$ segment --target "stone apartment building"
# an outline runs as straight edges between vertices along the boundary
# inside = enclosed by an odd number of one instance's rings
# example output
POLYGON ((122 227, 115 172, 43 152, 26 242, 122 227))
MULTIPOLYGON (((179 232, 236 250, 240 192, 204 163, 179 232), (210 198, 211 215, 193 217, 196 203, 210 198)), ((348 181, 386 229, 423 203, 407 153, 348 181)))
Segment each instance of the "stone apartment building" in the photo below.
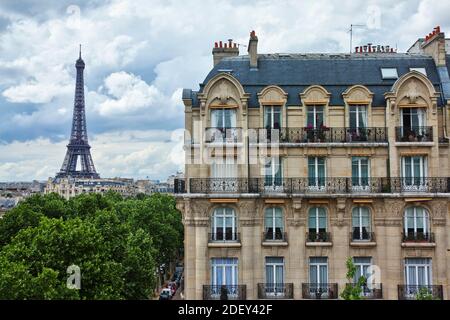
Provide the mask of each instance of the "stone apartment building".
POLYGON ((250 35, 247 55, 239 55, 238 46, 231 41, 215 43, 212 53, 215 65, 197 91, 183 90, 183 101, 185 106, 186 154, 185 179, 176 180, 177 206, 182 213, 185 230, 185 298, 191 299, 235 299, 337 299, 347 283, 346 259, 351 256, 357 268, 357 277, 364 275, 367 279, 362 291, 365 298, 384 299, 416 299, 420 293, 439 299, 450 299, 450 228, 449 209, 450 181, 448 128, 450 99, 450 56, 446 51, 445 34, 438 27, 423 39, 419 39, 405 54, 385 46, 361 45, 351 54, 257 54, 258 39, 254 31, 250 35))

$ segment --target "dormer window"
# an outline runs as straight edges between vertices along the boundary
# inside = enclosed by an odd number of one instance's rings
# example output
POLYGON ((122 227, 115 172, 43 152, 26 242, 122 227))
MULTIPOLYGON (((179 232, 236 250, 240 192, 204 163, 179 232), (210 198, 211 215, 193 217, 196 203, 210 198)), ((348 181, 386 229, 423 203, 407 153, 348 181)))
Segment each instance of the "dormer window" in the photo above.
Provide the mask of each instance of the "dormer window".
POLYGON ((421 73, 426 76, 427 76, 426 69, 423 67, 412 67, 411 66, 410 71, 416 71, 421 73))
POLYGON ((397 68, 381 68, 382 78, 383 79, 397 79, 398 77, 398 75, 397 68))

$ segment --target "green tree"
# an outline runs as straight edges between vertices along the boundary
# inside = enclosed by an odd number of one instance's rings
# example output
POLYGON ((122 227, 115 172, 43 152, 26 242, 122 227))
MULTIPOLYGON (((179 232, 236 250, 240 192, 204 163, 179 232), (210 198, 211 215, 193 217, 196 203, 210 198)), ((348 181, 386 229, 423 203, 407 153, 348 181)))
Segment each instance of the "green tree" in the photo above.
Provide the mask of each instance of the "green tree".
POLYGON ((346 261, 347 272, 346 277, 348 281, 346 284, 344 289, 340 296, 345 300, 360 300, 362 295, 362 286, 366 283, 366 279, 363 275, 358 279, 356 283, 354 283, 354 279, 356 274, 356 266, 355 266, 352 258, 348 257, 346 261))

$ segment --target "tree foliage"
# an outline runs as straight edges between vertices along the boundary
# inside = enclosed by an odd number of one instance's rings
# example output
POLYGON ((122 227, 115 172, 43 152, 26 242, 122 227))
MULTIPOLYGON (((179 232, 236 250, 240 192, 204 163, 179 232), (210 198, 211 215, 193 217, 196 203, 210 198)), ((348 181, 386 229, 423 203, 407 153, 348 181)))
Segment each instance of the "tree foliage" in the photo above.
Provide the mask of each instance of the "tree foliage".
POLYGON ((366 282, 366 278, 362 275, 355 284, 354 280, 357 270, 352 258, 350 256, 346 261, 347 272, 346 277, 348 281, 346 284, 341 296, 344 300, 360 300, 362 293, 362 288, 366 282))
POLYGON ((180 213, 176 210, 174 198, 168 195, 141 196, 137 198, 122 198, 119 194, 109 193, 103 196, 99 194, 84 194, 67 201, 55 194, 32 196, 4 215, 0 222, 0 299, 147 299, 151 294, 155 286, 157 266, 176 260, 183 244, 183 230, 180 213), (67 288, 66 282, 68 277, 67 268, 72 265, 79 266, 81 273, 81 288, 77 290, 67 288))

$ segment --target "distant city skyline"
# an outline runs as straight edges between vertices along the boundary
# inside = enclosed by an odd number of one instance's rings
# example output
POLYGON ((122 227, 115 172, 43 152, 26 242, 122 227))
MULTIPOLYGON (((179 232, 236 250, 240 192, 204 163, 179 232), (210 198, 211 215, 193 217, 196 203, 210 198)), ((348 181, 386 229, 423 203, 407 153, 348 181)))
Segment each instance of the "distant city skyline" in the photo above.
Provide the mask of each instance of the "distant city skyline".
MULTIPOLYGON (((311 2, 289 1, 154 1, 127 1, 123 0, 101 1, 23 1, 3 0, 0 4, 0 148, 0 181, 20 181, 45 180, 59 171, 70 133, 75 83, 75 70, 73 64, 77 57, 79 44, 83 44, 83 58, 86 63, 85 84, 87 123, 93 160, 102 177, 146 178, 163 180, 183 167, 181 142, 184 114, 181 92, 183 87, 196 89, 212 66, 211 52, 214 42, 231 38, 239 44, 247 45, 249 30, 256 30, 261 37, 258 52, 349 52, 349 24, 363 24, 364 28, 354 28, 352 46, 368 43, 391 45, 403 53, 418 37, 422 37, 439 24, 443 30, 450 30, 450 22, 447 17, 450 10, 450 3, 427 0, 399 1, 317 1, 311 2)), ((246 54, 246 47, 241 46, 239 54, 246 54)))

